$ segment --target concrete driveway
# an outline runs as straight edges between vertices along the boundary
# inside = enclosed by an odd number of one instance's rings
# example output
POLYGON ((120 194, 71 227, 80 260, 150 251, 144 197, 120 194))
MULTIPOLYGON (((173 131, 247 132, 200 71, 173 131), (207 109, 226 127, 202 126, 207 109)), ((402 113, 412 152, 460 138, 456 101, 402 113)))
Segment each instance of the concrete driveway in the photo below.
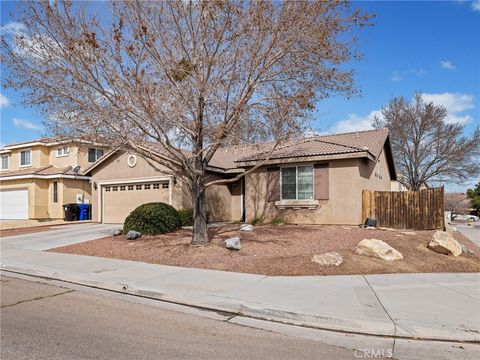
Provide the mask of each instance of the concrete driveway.
POLYGON ((108 236, 112 234, 113 229, 121 228, 121 225, 111 225, 90 223, 85 224, 57 226, 52 230, 35 233, 0 238, 0 245, 3 254, 4 250, 14 249, 33 250, 40 251, 58 247, 96 239, 108 236))

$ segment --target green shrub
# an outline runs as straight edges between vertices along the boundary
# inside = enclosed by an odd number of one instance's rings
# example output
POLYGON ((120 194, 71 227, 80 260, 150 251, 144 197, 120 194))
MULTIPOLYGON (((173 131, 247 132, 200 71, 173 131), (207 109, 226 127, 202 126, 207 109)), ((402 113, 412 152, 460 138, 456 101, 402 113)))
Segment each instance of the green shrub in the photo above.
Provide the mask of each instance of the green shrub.
POLYGON ((153 235, 166 233, 176 231, 181 225, 181 219, 179 213, 171 206, 164 203, 158 202, 156 203, 149 203, 141 205, 131 212, 124 222, 124 234, 128 233, 128 231, 133 230, 137 231, 145 235, 153 235))
POLYGON ((193 210, 191 209, 179 209, 178 212, 181 219, 181 225, 184 226, 193 226, 193 210))
POLYGON ((284 223, 283 219, 279 218, 276 218, 272 220, 271 223, 271 224, 276 225, 283 225, 284 223))
POLYGON ((262 221, 260 220, 262 219, 256 218, 252 221, 252 225, 257 225, 261 224, 262 221))

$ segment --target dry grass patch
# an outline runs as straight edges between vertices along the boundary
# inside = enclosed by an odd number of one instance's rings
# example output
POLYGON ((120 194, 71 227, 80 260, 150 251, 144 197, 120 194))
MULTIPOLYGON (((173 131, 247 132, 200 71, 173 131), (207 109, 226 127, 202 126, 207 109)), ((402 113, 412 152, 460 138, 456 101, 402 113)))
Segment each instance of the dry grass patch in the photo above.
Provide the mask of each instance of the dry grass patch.
POLYGON ((428 272, 480 272, 480 248, 459 233, 455 233, 455 238, 468 248, 475 251, 475 255, 447 256, 436 253, 428 249, 427 245, 433 236, 433 231, 417 231, 415 236, 402 235, 400 231, 368 230, 362 228, 341 226, 298 226, 292 225, 274 226, 270 225, 258 226, 250 233, 238 231, 238 225, 209 229, 210 244, 202 248, 190 246, 191 230, 180 230, 175 233, 142 238, 135 241, 127 241, 124 236, 110 237, 49 250, 56 252, 122 259, 167 265, 210 269, 268 275, 327 275, 428 272), (384 241, 402 253, 405 259, 400 261, 390 262, 354 254, 355 245, 364 238, 376 238, 384 241), (323 267, 311 261, 312 255, 325 253, 331 251, 336 251, 344 257, 344 262, 338 267, 323 267), (240 236, 242 243, 242 251, 229 251, 223 247, 223 240, 233 236, 240 236))

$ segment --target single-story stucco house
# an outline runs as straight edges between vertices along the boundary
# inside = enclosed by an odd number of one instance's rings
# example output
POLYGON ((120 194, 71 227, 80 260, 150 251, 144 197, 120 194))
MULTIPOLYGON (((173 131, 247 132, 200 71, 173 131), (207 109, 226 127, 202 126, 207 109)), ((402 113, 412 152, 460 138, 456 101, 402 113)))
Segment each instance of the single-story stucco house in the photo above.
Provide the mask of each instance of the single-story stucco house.
MULTIPOLYGON (((209 179, 231 178, 251 168, 270 154, 269 161, 237 182, 213 185, 207 189, 207 210, 210 221, 241 221, 252 222, 255 218, 267 222, 278 218, 287 223, 310 224, 343 224, 354 225, 362 223, 362 190, 377 190, 390 191, 392 181, 397 180, 387 128, 349 133, 309 137, 290 141, 279 146, 271 153, 271 143, 222 147, 216 153, 207 167, 209 179)), ((106 223, 122 223, 131 211, 143 203, 159 201, 166 202, 177 208, 191 208, 190 194, 180 180, 173 176, 159 163, 156 170, 140 156, 120 151, 110 151, 81 173, 90 180, 93 220, 106 223)), ((157 149, 160 156, 162 149, 152 146, 151 151, 157 149)))

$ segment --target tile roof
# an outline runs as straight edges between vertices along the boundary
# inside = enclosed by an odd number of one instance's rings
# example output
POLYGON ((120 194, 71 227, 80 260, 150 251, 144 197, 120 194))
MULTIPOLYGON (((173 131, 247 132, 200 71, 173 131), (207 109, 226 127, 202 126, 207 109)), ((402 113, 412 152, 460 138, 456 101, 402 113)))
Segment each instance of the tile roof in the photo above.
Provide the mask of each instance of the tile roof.
POLYGON ((48 144, 56 141, 57 139, 45 137, 43 138, 35 139, 27 141, 20 142, 8 144, 3 147, 7 148, 13 146, 17 146, 27 144, 39 142, 40 143, 48 144))
POLYGON ((59 175, 75 175, 71 166, 60 168, 55 167, 52 165, 38 168, 28 168, 17 170, 1 172, 0 174, 0 178, 5 177, 15 176, 30 175, 42 176, 59 175))
MULTIPOLYGON (((379 156, 385 144, 389 133, 387 129, 380 129, 338 134, 316 136, 291 140, 282 144, 270 155, 270 159, 278 159, 314 156, 337 155, 359 153, 368 153, 375 158, 379 156)), ((264 160, 271 150, 273 146, 273 142, 255 144, 228 146, 219 148, 213 156, 208 165, 213 168, 225 170, 230 170, 239 169, 239 162, 253 162, 259 160, 264 160)), ((170 153, 160 144, 150 142, 143 144, 145 148, 155 152, 160 155, 167 157, 171 157, 170 153)), ((106 154, 99 160, 84 171, 86 174, 111 155, 117 151, 113 150, 106 154)), ((187 157, 191 155, 190 151, 184 149, 180 149, 187 157)))
MULTIPOLYGON (((292 140, 282 144, 270 154, 270 159, 279 159, 300 157, 344 154, 368 152, 375 158, 379 157, 388 136, 388 129, 380 129, 378 130, 372 130, 347 133, 317 136, 292 140)), ((263 160, 267 157, 273 147, 273 143, 262 143, 253 145, 222 147, 214 155, 209 165, 215 167, 226 169, 232 169, 237 167, 236 163, 263 160)))

